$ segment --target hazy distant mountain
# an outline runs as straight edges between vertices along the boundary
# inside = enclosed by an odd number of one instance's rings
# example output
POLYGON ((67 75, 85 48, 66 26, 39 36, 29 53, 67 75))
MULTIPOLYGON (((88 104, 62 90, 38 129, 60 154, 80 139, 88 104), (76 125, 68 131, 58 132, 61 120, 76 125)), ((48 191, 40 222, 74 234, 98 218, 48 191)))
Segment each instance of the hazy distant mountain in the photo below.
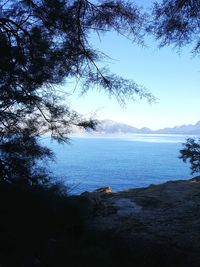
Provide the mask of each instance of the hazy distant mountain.
POLYGON ((145 127, 140 129, 136 128, 136 127, 121 123, 116 122, 111 120, 104 120, 100 121, 95 132, 92 133, 103 134, 119 134, 136 133, 151 133, 154 132, 150 129, 145 127))
POLYGON ((91 131, 88 133, 99 134, 125 134, 132 133, 151 134, 200 134, 200 121, 198 122, 194 125, 191 124, 187 125, 178 126, 171 128, 167 128, 156 130, 154 131, 150 129, 145 127, 140 129, 126 124, 120 123, 110 120, 104 120, 100 121, 96 131, 95 132, 91 132, 91 131))
POLYGON ((200 121, 199 121, 194 125, 190 124, 188 125, 184 125, 178 126, 171 128, 166 128, 155 131, 153 132, 160 134, 200 134, 200 121))
POLYGON ((102 120, 104 121, 100 121, 99 125, 97 127, 97 132, 101 133, 102 134, 117 134, 126 133, 138 133, 139 131, 139 129, 137 128, 126 124, 120 123, 115 122, 111 120, 102 120))

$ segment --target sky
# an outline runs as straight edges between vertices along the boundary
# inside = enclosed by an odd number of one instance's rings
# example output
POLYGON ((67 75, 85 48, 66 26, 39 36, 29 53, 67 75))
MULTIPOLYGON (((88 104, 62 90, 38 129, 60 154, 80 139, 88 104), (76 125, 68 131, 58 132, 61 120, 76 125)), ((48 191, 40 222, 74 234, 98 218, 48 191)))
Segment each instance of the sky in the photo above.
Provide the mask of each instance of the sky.
POLYGON ((108 119, 132 125, 139 128, 144 127, 148 127, 152 129, 158 129, 166 127, 172 127, 184 124, 194 124, 200 120, 200 105, 199 101, 200 97, 199 81, 200 75, 200 58, 191 56, 191 47, 186 47, 179 53, 172 47, 165 47, 161 49, 158 48, 159 43, 151 38, 146 38, 145 47, 134 44, 129 40, 112 32, 101 37, 101 41, 97 35, 92 36, 90 40, 94 47, 100 50, 112 58, 102 63, 106 66, 109 67, 111 71, 119 75, 133 80, 149 89, 153 95, 159 99, 157 103, 151 105, 145 100, 136 102, 128 101, 126 107, 123 109, 115 99, 110 99, 107 95, 102 92, 91 91, 84 96, 80 97, 78 93, 73 94, 70 98, 71 103, 73 108, 87 117, 94 114, 96 119, 108 119))

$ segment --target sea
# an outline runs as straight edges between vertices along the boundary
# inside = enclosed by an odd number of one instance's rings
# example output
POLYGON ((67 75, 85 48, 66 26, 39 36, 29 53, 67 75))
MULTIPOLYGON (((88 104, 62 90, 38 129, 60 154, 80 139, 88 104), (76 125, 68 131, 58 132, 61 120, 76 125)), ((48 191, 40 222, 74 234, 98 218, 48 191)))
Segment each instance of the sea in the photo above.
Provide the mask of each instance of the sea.
POLYGON ((189 164, 184 162, 179 158, 180 154, 180 150, 187 137, 192 136, 178 135, 171 135, 132 134, 128 135, 84 136, 71 136, 69 144, 60 144, 47 138, 43 139, 42 143, 51 148, 55 154, 55 162, 49 163, 48 167, 50 172, 69 187, 69 192, 73 194, 79 194, 85 191, 93 191, 101 187, 111 187, 113 191, 119 191, 134 188, 145 187, 151 184, 159 184, 169 180, 188 179, 192 178, 189 164))

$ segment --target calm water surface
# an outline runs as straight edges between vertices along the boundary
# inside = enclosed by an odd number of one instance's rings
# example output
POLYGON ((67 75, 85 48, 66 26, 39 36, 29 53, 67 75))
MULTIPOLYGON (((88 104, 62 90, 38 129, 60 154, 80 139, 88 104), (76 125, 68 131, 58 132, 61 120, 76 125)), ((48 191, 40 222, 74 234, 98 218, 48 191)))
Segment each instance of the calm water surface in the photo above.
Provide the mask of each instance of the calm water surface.
POLYGON ((136 135, 113 136, 99 137, 71 137, 71 145, 60 145, 55 142, 49 142, 49 139, 44 140, 45 144, 49 146, 55 153, 57 158, 56 163, 51 163, 50 170, 54 172, 56 176, 61 177, 66 183, 74 188, 73 193, 79 193, 85 191, 91 191, 104 186, 111 186, 115 192, 117 191, 133 187, 143 187, 152 184, 156 184, 164 182, 168 180, 186 179, 191 178, 189 166, 178 159, 179 153, 186 136, 180 135, 141 135, 136 135))

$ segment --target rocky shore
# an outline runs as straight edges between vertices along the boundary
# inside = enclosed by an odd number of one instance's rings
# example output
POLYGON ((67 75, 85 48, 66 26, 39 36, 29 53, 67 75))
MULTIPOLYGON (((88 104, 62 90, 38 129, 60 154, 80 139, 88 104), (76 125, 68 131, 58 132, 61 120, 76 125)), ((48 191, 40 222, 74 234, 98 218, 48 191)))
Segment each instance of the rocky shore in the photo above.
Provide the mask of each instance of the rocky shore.
MULTIPOLYGON (((81 197, 85 198, 88 202, 90 215, 88 220, 88 224, 91 229, 96 229, 100 231, 110 231, 126 241, 130 248, 139 246, 152 249, 157 253, 161 248, 165 248, 160 253, 166 253, 166 258, 175 255, 180 255, 179 260, 174 266, 200 266, 200 177, 196 177, 190 180, 171 181, 158 185, 151 185, 147 188, 131 189, 121 192, 113 193, 111 188, 101 189, 91 193, 87 192, 83 193, 81 197)), ((162 266, 169 266, 164 264, 162 266)))

